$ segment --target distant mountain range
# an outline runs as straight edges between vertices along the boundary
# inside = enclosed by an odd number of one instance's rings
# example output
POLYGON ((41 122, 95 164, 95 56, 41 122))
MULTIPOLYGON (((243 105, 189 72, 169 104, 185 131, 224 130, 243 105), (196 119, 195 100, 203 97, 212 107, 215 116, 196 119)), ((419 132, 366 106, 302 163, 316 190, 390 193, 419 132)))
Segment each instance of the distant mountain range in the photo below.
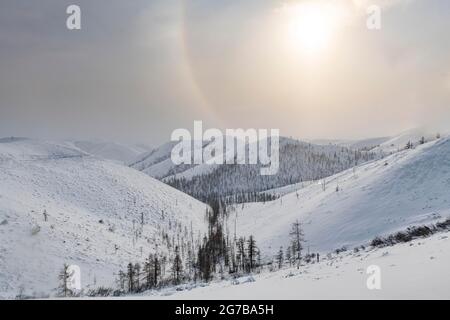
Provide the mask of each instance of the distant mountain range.
POLYGON ((210 165, 206 164, 196 165, 174 165, 169 157, 174 143, 169 143, 141 156, 130 165, 132 167, 169 184, 180 190, 189 194, 198 199, 204 201, 211 197, 222 196, 233 198, 238 202, 255 201, 255 194, 263 191, 304 181, 317 180, 370 160, 380 157, 380 155, 369 151, 352 149, 348 147, 336 145, 319 145, 281 137, 279 157, 280 165, 278 173, 271 176, 261 176, 260 171, 261 165, 210 165))

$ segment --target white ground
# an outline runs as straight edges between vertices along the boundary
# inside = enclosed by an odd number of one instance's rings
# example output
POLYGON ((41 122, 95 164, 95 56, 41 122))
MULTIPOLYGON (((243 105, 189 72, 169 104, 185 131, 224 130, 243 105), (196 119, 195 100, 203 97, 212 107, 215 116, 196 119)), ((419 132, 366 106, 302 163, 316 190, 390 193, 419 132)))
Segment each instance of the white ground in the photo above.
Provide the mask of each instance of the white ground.
POLYGON ((229 221, 230 230, 234 230, 234 220, 237 215, 237 234, 245 236, 254 235, 263 253, 270 258, 277 252, 280 246, 287 247, 289 243, 289 233, 291 224, 297 220, 303 223, 306 241, 305 250, 309 245, 311 252, 328 252, 346 245, 350 250, 355 246, 366 243, 378 235, 389 234, 412 225, 429 223, 450 216, 450 140, 442 139, 418 147, 413 150, 401 151, 382 160, 374 161, 340 173, 326 179, 326 191, 322 190, 321 182, 317 182, 272 202, 237 205, 229 221))
POLYGON ((411 242, 390 247, 375 249, 368 249, 357 253, 347 252, 327 258, 318 263, 301 266, 299 270, 290 267, 274 272, 266 272, 250 277, 243 277, 234 282, 230 281, 215 282, 205 286, 181 286, 176 289, 167 289, 160 292, 149 292, 133 298, 144 299, 230 299, 234 300, 245 299, 397 299, 450 299, 450 232, 436 234, 426 239, 418 239, 411 242), (380 268, 381 289, 368 290, 367 281, 371 275, 367 273, 367 267, 375 265, 380 268))
POLYGON ((78 150, 59 144, 29 140, 0 140, 0 297, 14 297, 24 288, 23 293, 36 296, 53 294, 58 284, 58 275, 64 263, 80 265, 83 286, 114 285, 114 273, 124 268, 128 262, 141 262, 161 243, 159 231, 174 232, 167 229, 168 221, 179 221, 189 228, 192 220, 194 230, 204 231, 206 227, 204 220, 206 205, 136 170, 111 162, 89 156, 78 150), (133 236, 140 229, 141 213, 145 214, 142 236, 137 239, 133 236), (48 222, 44 221, 44 209, 48 215, 48 222))
MULTIPOLYGON (((322 263, 256 275, 253 283, 247 276, 234 282, 228 281, 215 282, 203 287, 188 285, 156 292, 147 292, 140 298, 214 299, 387 298, 450 298, 450 247, 449 232, 392 247, 352 253, 353 247, 365 244, 376 236, 389 234, 412 225, 423 225, 450 217, 450 139, 443 138, 409 150, 400 151, 384 159, 367 163, 325 179, 327 188, 316 182, 273 202, 239 205, 230 214, 229 231, 233 230, 235 216, 238 235, 254 235, 265 259, 271 260, 280 246, 287 247, 291 223, 298 219, 304 224, 306 246, 313 252, 321 252, 322 263), (370 265, 381 266, 382 290, 368 290, 366 268, 370 265), (324 260, 325 253, 346 245, 351 250, 324 260)), ((168 231, 168 220, 178 220, 189 226, 191 220, 195 229, 204 230, 205 205, 174 189, 131 168, 93 157, 70 145, 28 140, 0 139, 0 298, 12 298, 25 287, 25 294, 46 296, 57 286, 57 275, 64 263, 80 265, 82 272, 82 281, 85 286, 113 285, 115 273, 129 262, 140 262, 161 243, 159 236, 161 230, 168 231), (145 217, 143 236, 135 240, 133 235, 137 228, 141 212, 145 217), (48 221, 44 222, 43 209, 49 214, 48 221)), ((152 157, 156 162, 159 156, 155 153, 152 157)))
POLYGON ((73 141, 66 143, 71 143, 73 146, 90 154, 104 159, 111 160, 115 161, 121 164, 127 164, 135 159, 139 156, 151 150, 151 148, 147 146, 143 145, 139 145, 125 144, 113 142, 95 141, 73 141))
POLYGON ((316 182, 312 181, 304 181, 306 182, 301 182, 281 187, 275 188, 260 192, 260 194, 267 194, 277 196, 283 196, 297 191, 298 190, 302 189, 316 182))
MULTIPOLYGON (((436 130, 430 128, 424 127, 420 127, 418 128, 414 128, 403 132, 381 143, 379 147, 375 148, 373 151, 380 150, 384 152, 396 152, 403 149, 409 141, 415 145, 419 142, 422 137, 427 141, 431 141, 435 140, 438 133, 436 130)), ((448 132, 440 132, 441 136, 448 135, 448 132)))

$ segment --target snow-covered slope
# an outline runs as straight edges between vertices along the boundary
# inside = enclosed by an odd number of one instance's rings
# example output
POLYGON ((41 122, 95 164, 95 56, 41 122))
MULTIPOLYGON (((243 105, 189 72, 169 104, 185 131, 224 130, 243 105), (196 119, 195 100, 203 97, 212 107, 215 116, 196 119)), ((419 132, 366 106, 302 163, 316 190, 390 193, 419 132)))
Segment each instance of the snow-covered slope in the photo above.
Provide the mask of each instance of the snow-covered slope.
POLYGON ((323 257, 320 263, 309 264, 301 266, 299 270, 295 268, 287 268, 274 272, 265 272, 257 275, 244 277, 231 281, 214 282, 206 286, 196 287, 182 286, 160 292, 148 292, 141 296, 132 298, 153 299, 226 299, 236 300, 243 299, 258 299, 262 300, 275 299, 450 299, 450 278, 447 273, 450 268, 450 232, 436 234, 426 239, 417 239, 410 243, 399 244, 393 247, 361 251, 357 253, 347 252, 329 257, 323 257), (369 266, 378 266, 380 271, 380 289, 369 290, 367 282, 371 274, 367 273, 369 266))
MULTIPOLYGON (((210 172, 217 166, 203 165, 189 164, 175 165, 171 159, 171 154, 173 147, 179 142, 168 142, 150 151, 137 156, 134 160, 130 162, 130 167, 143 172, 152 177, 163 180, 165 178, 167 179, 171 177, 178 177, 179 175, 192 177, 194 175, 198 175, 210 172)), ((203 143, 203 147, 207 147, 208 143, 203 143)))
POLYGON ((271 257, 281 246, 289 246, 289 231, 292 223, 298 219, 303 223, 307 246, 312 251, 329 251, 345 246, 350 247, 367 242, 376 236, 389 233, 413 224, 421 224, 450 215, 450 139, 440 139, 420 146, 412 150, 405 150, 394 154, 382 160, 373 161, 345 171, 325 179, 326 187, 323 192, 322 180, 272 202, 247 204, 237 207, 232 214, 230 223, 234 225, 234 215, 237 215, 237 231, 239 235, 254 235, 265 255, 271 257))
POLYGON ((53 158, 53 159, 72 158, 79 158, 83 156, 87 156, 87 153, 66 143, 46 142, 37 143, 36 141, 27 138, 12 137, 8 138, 0 138, 0 161, 17 160, 25 161, 26 160, 35 160, 53 158))
POLYGON ((425 141, 431 141, 436 140, 437 135, 445 136, 445 133, 440 133, 433 129, 425 127, 421 127, 417 128, 414 128, 403 132, 398 135, 393 137, 382 143, 376 148, 373 150, 378 151, 386 152, 390 153, 399 151, 404 149, 407 143, 410 142, 416 146, 423 137, 425 141))
MULTIPOLYGON (((279 169, 275 175, 265 176, 260 175, 261 164, 235 165, 226 164, 222 165, 201 164, 197 165, 174 165, 169 157, 173 144, 167 144, 146 155, 134 162, 131 166, 136 169, 162 180, 170 185, 203 201, 216 197, 226 197, 231 201, 240 202, 251 201, 256 193, 267 190, 296 183, 325 177, 380 156, 371 152, 359 151, 335 145, 316 145, 283 137, 280 137, 279 164, 279 169)), ((247 154, 251 149, 247 143, 247 154)))
POLYGON ((154 149, 139 156, 129 163, 131 167, 138 170, 143 172, 152 177, 159 179, 163 178, 167 176, 184 170, 192 166, 178 166, 174 165, 171 159, 171 152, 173 148, 178 142, 169 142, 159 147, 154 149))
POLYGON ((351 142, 345 145, 347 146, 354 149, 363 149, 370 150, 384 143, 390 139, 389 137, 378 137, 374 138, 370 138, 351 142))
POLYGON ((322 145, 336 145, 343 146, 358 150, 360 149, 369 150, 378 146, 382 144, 391 139, 390 137, 376 137, 374 138, 370 138, 358 140, 343 140, 323 139, 311 140, 311 143, 322 145))
MULTIPOLYGON (((169 142, 151 151, 138 156, 135 160, 130 163, 130 166, 149 175, 158 179, 162 179, 166 181, 173 179, 179 179, 183 178, 188 180, 198 176, 208 174, 225 166, 221 165, 200 164, 202 165, 174 165, 171 159, 171 153, 172 149, 178 142, 169 142)), ((331 145, 317 145, 284 137, 280 137, 280 162, 294 162, 305 157, 309 157, 309 153, 325 158, 335 158, 339 156, 346 159, 353 156, 354 151, 343 146, 331 145)), ((247 153, 252 150, 247 143, 246 147, 247 153)), ((204 143, 205 148, 209 143, 204 143)), ((217 157, 223 157, 222 153, 217 157)), ((359 161, 359 158, 354 161, 359 161)))
POLYGON ((36 295, 53 293, 58 284, 58 275, 64 263, 80 265, 83 286, 114 285, 114 273, 124 268, 128 262, 141 262, 158 246, 158 250, 164 250, 161 239, 163 231, 170 236, 175 233, 174 222, 190 228, 191 222, 195 232, 205 230, 204 216, 206 205, 134 169, 87 155, 77 149, 72 149, 64 145, 25 139, 1 139, 0 144, 0 297, 13 297, 24 288, 24 294, 36 295), (44 210, 48 216, 45 222, 44 210), (145 222, 141 228, 142 216, 145 222))
POLYGON ((275 188, 260 192, 262 194, 267 194, 275 196, 282 196, 290 193, 295 192, 300 189, 302 189, 316 182, 312 181, 306 181, 304 182, 303 182, 292 184, 286 186, 275 188))
POLYGON ((131 145, 113 142, 89 141, 73 141, 72 144, 77 148, 83 151, 96 156, 102 158, 115 161, 124 164, 128 164, 139 156, 145 153, 151 151, 149 147, 142 145, 131 145))

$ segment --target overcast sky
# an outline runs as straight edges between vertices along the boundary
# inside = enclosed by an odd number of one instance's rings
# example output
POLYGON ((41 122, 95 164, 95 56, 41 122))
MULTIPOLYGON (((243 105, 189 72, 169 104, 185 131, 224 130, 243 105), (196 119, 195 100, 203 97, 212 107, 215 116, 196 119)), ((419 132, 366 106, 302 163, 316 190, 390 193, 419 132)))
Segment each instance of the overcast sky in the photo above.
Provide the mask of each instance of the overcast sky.
POLYGON ((169 140, 174 128, 192 128, 194 120, 203 120, 206 127, 231 128, 279 128, 282 135, 303 138, 359 138, 390 135, 416 126, 427 125, 442 126, 450 122, 450 0, 330 0, 346 10, 346 18, 335 23, 323 48, 312 55, 299 50, 296 38, 288 35, 287 25, 292 17, 292 7, 303 1, 259 0, 194 1, 160 0, 82 0, 0 0, 0 136, 25 136, 56 139, 102 139, 155 144, 169 140), (366 9, 369 2, 382 5, 382 28, 378 32, 366 29, 366 9), (66 7, 74 3, 81 7, 82 30, 70 31, 66 28, 66 7))

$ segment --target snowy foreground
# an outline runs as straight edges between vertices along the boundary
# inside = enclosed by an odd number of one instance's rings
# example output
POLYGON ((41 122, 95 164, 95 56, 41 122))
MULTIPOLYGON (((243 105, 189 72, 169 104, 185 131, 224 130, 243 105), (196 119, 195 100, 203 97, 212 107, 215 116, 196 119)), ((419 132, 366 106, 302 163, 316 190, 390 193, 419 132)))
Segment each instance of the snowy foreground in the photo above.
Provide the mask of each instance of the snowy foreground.
POLYGON ((178 223, 185 227, 192 227, 195 233, 203 234, 206 229, 204 217, 207 206, 191 197, 131 168, 89 155, 72 145, 23 139, 2 139, 0 143, 0 298, 13 298, 19 294, 37 297, 53 296, 59 283, 58 276, 64 264, 75 264, 81 268, 81 282, 85 290, 101 286, 114 286, 118 271, 124 268, 131 261, 141 261, 157 249, 164 250, 162 233, 174 237, 177 231, 173 226, 178 223))
POLYGON ((264 272, 258 275, 243 277, 233 281, 225 281, 215 282, 202 286, 191 286, 187 285, 164 290, 160 292, 147 292, 140 296, 132 296, 133 299, 257 299, 450 299, 450 232, 436 234, 426 239, 418 239, 408 243, 399 244, 392 247, 369 249, 355 253, 351 251, 333 255, 318 263, 301 266, 299 270, 290 267, 274 272, 264 272), (372 265, 379 266, 381 271, 381 289, 369 290, 366 283, 370 275, 366 273, 367 268, 372 265))

